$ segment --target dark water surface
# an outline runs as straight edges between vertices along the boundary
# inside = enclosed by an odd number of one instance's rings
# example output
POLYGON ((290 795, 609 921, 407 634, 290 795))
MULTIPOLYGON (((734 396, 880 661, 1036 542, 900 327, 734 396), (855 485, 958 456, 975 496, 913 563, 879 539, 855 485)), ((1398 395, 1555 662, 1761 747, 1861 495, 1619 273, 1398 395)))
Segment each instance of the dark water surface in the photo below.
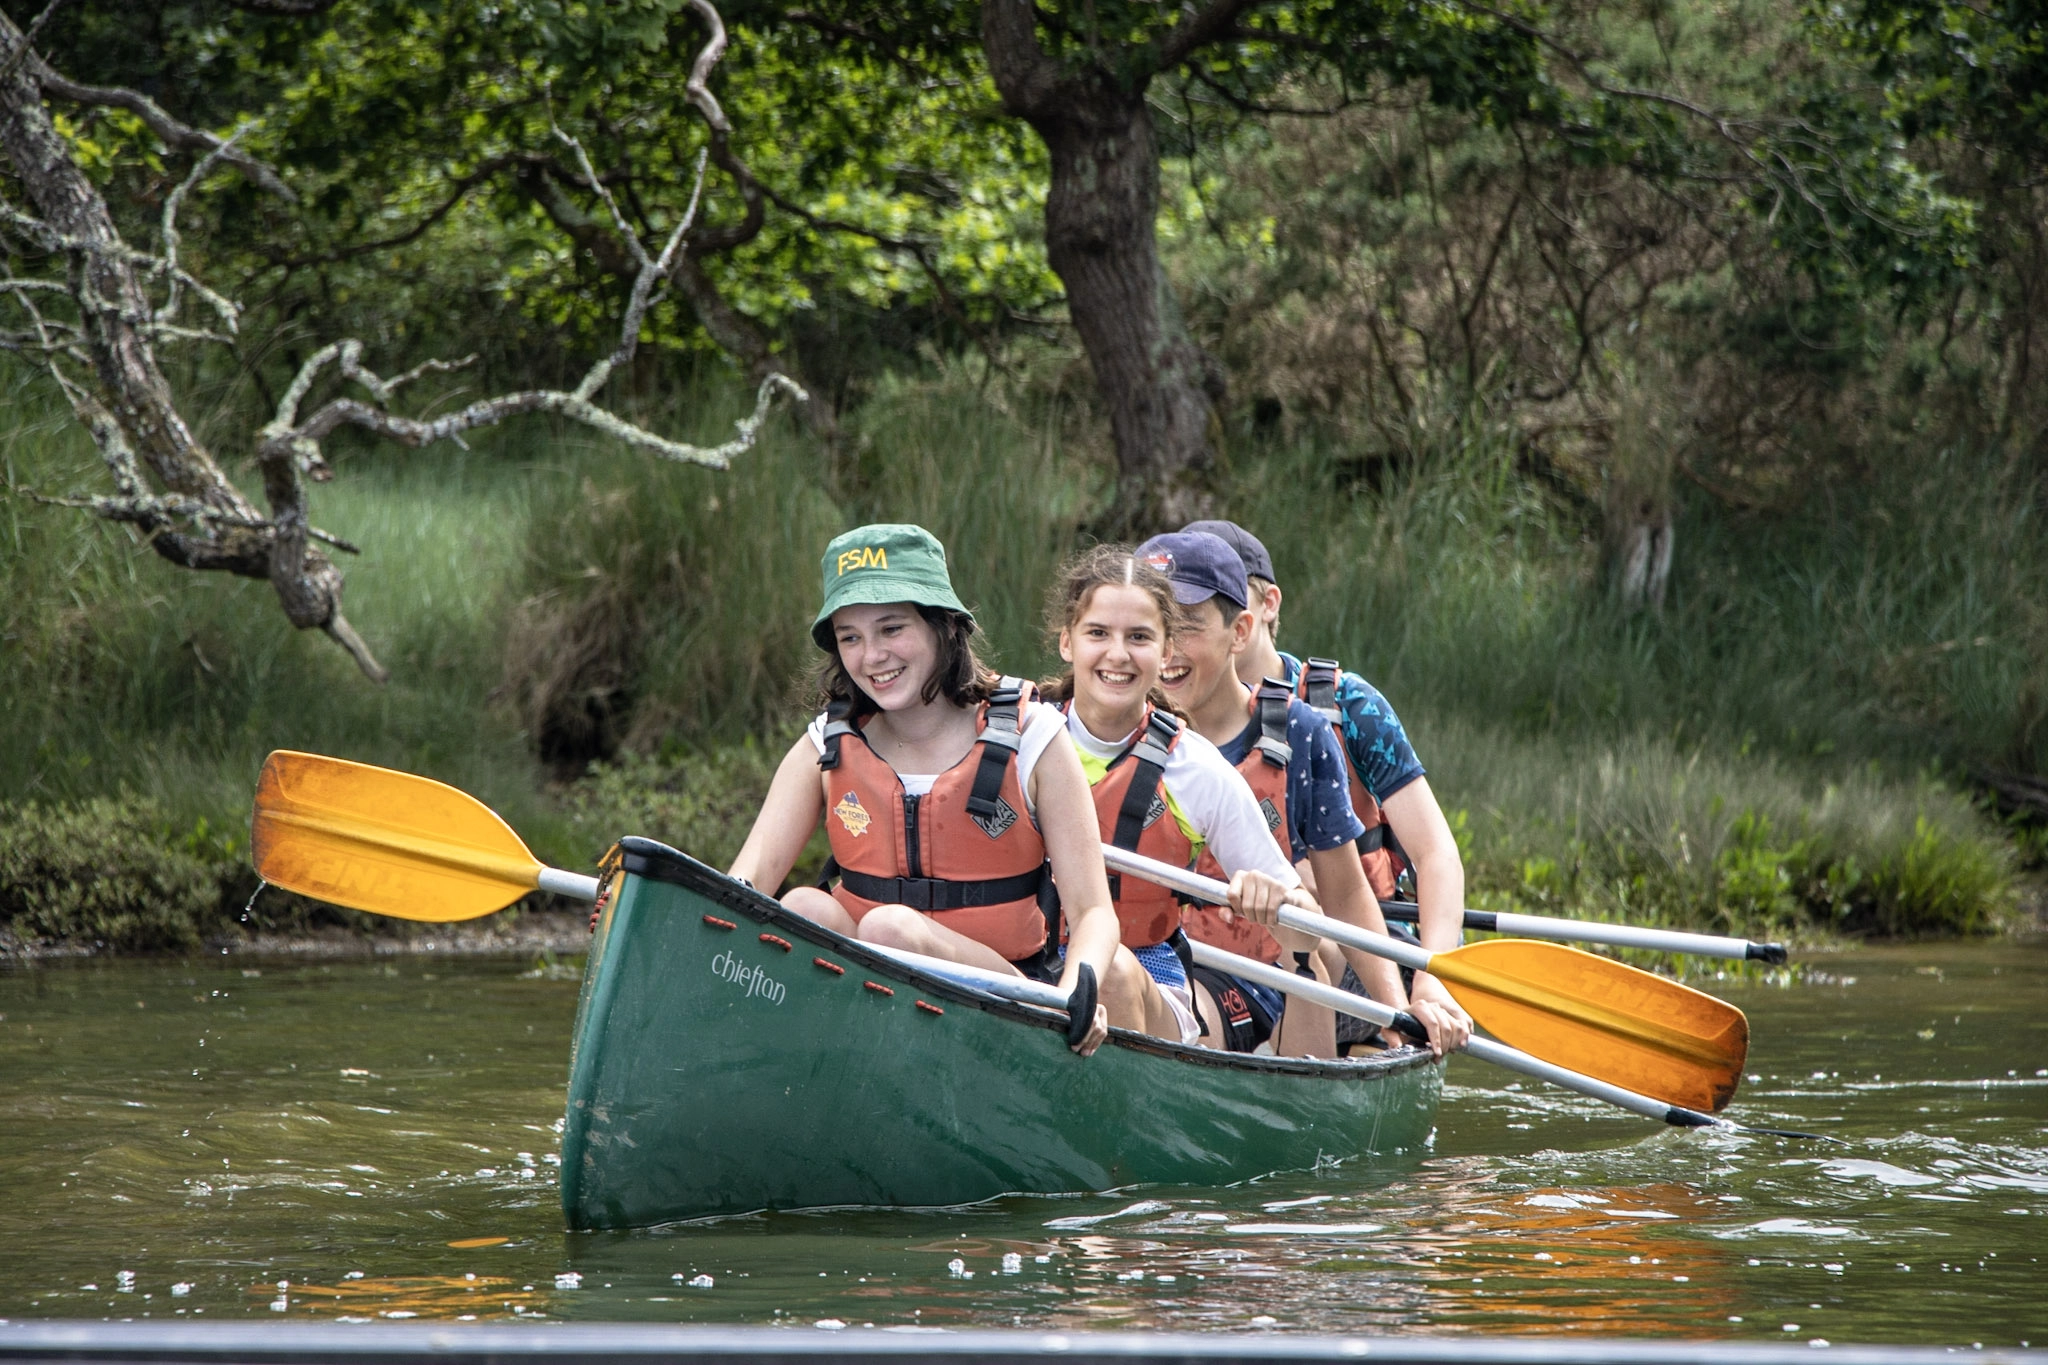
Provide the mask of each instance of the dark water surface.
POLYGON ((1836 1133, 1845 1146, 1660 1129, 1464 1059, 1453 1062, 1433 1153, 1421 1162, 1368 1170, 1356 1164, 1224 1189, 1142 1188, 1105 1196, 1009 1199, 960 1211, 767 1215, 629 1234, 566 1235, 556 1203, 554 1160, 576 980, 508 961, 113 963, 0 968, 0 1317, 617 1319, 895 1328, 989 1326, 1604 1334, 2048 1346, 2048 945, 2038 941, 1874 949, 1820 959, 1804 984, 1711 983, 1750 1013, 1755 1042, 1735 1117, 1836 1133))

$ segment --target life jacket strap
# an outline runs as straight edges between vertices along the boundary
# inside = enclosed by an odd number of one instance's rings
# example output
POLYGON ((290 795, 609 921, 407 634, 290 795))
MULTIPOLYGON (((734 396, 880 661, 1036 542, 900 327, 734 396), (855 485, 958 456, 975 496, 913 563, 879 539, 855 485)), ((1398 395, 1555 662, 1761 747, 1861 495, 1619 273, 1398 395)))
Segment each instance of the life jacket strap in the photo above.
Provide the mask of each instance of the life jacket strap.
POLYGON ((1191 943, 1183 927, 1177 926, 1165 941, 1178 958, 1187 979, 1192 1012, 1197 1026, 1198 1036, 1209 1034, 1209 1027, 1203 1017, 1200 1007, 1200 991, 1197 986, 1191 943))
POLYGON ((1257 747, 1268 766, 1286 768, 1292 757, 1291 745, 1287 742, 1289 705, 1292 699, 1292 689, 1282 681, 1268 678, 1261 681, 1255 695, 1255 712, 1260 730, 1257 747))
POLYGON ((902 904, 924 912, 956 910, 1037 898, 1048 875, 1043 865, 1029 872, 1005 878, 982 881, 953 881, 929 878, 878 877, 842 867, 839 873, 841 884, 860 898, 881 904, 902 904))
POLYGON ((997 815, 999 795, 1008 766, 1016 758, 1021 740, 1019 722, 1026 685, 1022 679, 1006 676, 1000 679, 987 704, 987 712, 980 737, 981 757, 966 805, 970 815, 991 819, 997 815))
POLYGON ((1341 713, 1335 700, 1341 669, 1337 660, 1312 657, 1304 664, 1301 677, 1301 694, 1304 701, 1320 715, 1333 722, 1341 721, 1341 713))
MULTIPOLYGON (((1154 709, 1150 711, 1144 730, 1137 742, 1114 762, 1131 761, 1137 766, 1122 800, 1111 842, 1120 849, 1135 852, 1158 794, 1164 767, 1180 733, 1180 721, 1169 713, 1154 709)), ((1113 899, 1121 897, 1120 878, 1112 890, 1113 899)))
POLYGON ((1412 868, 1412 863, 1389 824, 1383 822, 1368 829, 1355 842, 1356 850, 1363 856, 1385 849, 1398 865, 1397 876, 1412 868))
POLYGON ((860 733, 849 721, 852 705, 849 700, 839 699, 831 702, 826 709, 826 724, 823 734, 823 748, 818 761, 820 769, 833 770, 841 764, 840 745, 843 737, 860 733))
POLYGON ((1038 905, 1046 926, 1046 939, 1041 961, 1047 966, 1055 965, 1061 953, 1063 905, 1055 880, 1050 874, 1049 865, 1040 869, 1044 874, 1037 895, 1038 905))

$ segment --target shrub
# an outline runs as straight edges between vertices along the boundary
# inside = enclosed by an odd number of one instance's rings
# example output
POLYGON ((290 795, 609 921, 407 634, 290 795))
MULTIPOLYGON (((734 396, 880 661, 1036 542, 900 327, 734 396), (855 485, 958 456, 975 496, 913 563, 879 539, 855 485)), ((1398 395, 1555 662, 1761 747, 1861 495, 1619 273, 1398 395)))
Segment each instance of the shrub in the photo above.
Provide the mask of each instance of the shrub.
MULTIPOLYGON (((750 737, 740 745, 703 753, 672 748, 660 756, 623 755, 616 762, 598 765, 569 792, 568 805, 573 822, 599 847, 627 833, 657 839, 721 869, 736 855, 762 803, 788 741, 764 742, 750 737)), ((824 837, 817 835, 800 859, 793 880, 813 879, 825 858, 824 837)))
POLYGON ((233 843, 214 834, 203 820, 182 835, 172 828, 155 802, 123 795, 63 807, 30 803, 0 811, 0 921, 19 939, 69 942, 119 950, 156 951, 195 948, 221 918, 224 881, 236 872, 233 843))

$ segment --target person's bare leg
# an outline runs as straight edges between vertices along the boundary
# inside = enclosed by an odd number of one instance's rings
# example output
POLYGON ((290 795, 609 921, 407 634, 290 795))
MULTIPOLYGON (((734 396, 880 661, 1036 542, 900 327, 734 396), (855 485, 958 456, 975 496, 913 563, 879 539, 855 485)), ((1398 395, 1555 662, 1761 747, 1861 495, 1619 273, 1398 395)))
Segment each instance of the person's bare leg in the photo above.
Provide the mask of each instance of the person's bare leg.
POLYGON ((1192 980, 1191 984, 1204 1030, 1198 1041, 1200 1045, 1216 1050, 1225 1050, 1222 1016, 1215 997, 1208 987, 1198 980, 1192 980))
MULTIPOLYGON (((1289 996, 1273 1044, 1276 1055, 1330 1059, 1336 1056, 1335 1015, 1328 1007, 1296 996, 1289 996)), ((1318 954, 1310 950, 1309 965, 1319 984, 1329 984, 1328 974, 1318 954)), ((1293 960, 1291 953, 1283 955, 1282 966, 1291 968, 1293 960)))
POLYGON ((1181 1039, 1179 1021, 1150 975, 1127 947, 1119 946, 1112 964, 1109 981, 1101 983, 1101 1001, 1109 1009, 1111 1026, 1130 1029, 1173 1041, 1181 1039))
POLYGON ((1151 974, 1131 951, 1119 944, 1114 958, 1110 958, 1110 975, 1096 984, 1102 995, 1102 1006, 1109 1011, 1111 1029, 1129 1029, 1135 1033, 1153 1033, 1154 1038, 1180 1038, 1180 1027, 1160 996, 1151 974), (1165 1032, 1152 1026, 1154 1009, 1165 1018, 1165 1032))
POLYGON ((792 889, 781 898, 781 904, 787 909, 844 936, 856 937, 856 926, 852 916, 831 894, 817 888, 805 886, 792 889))
POLYGON ((856 936, 863 941, 1014 975, 1023 975, 1009 961, 979 942, 940 925, 926 914, 899 904, 878 906, 865 913, 859 923, 856 936))

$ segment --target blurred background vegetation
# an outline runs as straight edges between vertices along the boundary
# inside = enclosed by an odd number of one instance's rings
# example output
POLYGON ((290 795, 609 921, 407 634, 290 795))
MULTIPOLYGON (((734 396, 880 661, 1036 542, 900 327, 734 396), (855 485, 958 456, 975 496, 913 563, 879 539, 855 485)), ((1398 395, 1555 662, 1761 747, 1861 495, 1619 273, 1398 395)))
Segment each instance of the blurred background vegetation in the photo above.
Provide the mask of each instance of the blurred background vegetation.
MULTIPOLYGON (((1977 932, 2019 922, 2048 857, 2048 810, 2026 799, 2048 769, 2048 356, 2048 57, 2026 7, 1634 0, 1514 11, 1557 39, 1559 88, 1595 105, 1604 86, 1663 91, 1719 121, 1591 126, 1444 97, 1431 71, 1285 73, 1257 92, 1185 71, 1149 92, 1162 152, 1158 249, 1188 330, 1214 363, 1216 403, 1204 496, 1267 540, 1287 593, 1282 645, 1341 658, 1390 695, 1461 838, 1474 904, 1796 937, 1977 932), (1803 168, 1808 199, 1727 169, 1749 155, 1803 168)), ((1110 427, 1044 251, 1045 150, 999 103, 970 45, 910 59, 759 6, 727 5, 734 49, 716 82, 755 173, 784 200, 655 311, 641 355, 608 400, 659 432, 709 444, 725 438, 765 366, 798 374, 816 396, 725 473, 663 464, 539 419, 419 452, 337 437, 315 516, 364 551, 348 562, 350 616, 394 674, 378 688, 322 637, 290 631, 266 585, 172 568, 123 529, 35 501, 104 479, 93 444, 35 370, 0 360, 0 923, 15 940, 179 950, 220 935, 354 918, 254 891, 244 860, 249 790, 270 748, 304 748, 431 774, 488 800, 552 863, 585 868, 617 833, 649 833, 715 862, 733 852, 806 706, 818 550, 864 519, 917 520, 939 533, 1004 669, 1044 670, 1039 594, 1064 553, 1124 525, 1110 427)), ((657 229, 681 201, 702 136, 680 93, 698 31, 680 6, 341 2, 284 18, 226 2, 74 3, 51 17, 39 48, 72 78, 138 87, 191 123, 224 129, 258 114, 247 144, 290 172, 303 204, 288 214, 223 176, 187 215, 187 258, 250 309, 237 344, 178 362, 185 413, 239 478, 278 390, 312 348, 353 334, 387 373, 433 355, 482 354, 427 405, 578 372, 603 348, 624 286, 573 224, 543 136, 555 117, 652 198, 629 211, 657 229)), ((66 117, 65 136, 139 241, 183 173, 132 117, 100 108, 66 117)), ((711 222, 749 221, 731 182, 712 178, 711 222)), ((42 6, 0 0, 24 27, 42 6)))

